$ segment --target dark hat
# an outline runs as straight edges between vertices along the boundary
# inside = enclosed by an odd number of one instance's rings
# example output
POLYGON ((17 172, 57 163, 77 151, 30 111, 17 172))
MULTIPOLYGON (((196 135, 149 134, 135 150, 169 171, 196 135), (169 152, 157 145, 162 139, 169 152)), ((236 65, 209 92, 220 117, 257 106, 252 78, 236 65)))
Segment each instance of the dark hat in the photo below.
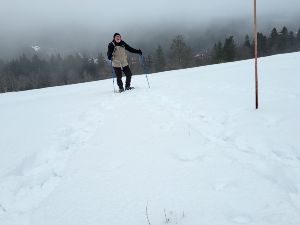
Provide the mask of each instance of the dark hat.
POLYGON ((122 36, 118 33, 115 33, 113 36, 114 39, 116 37, 114 36, 120 35, 118 36, 122 36))

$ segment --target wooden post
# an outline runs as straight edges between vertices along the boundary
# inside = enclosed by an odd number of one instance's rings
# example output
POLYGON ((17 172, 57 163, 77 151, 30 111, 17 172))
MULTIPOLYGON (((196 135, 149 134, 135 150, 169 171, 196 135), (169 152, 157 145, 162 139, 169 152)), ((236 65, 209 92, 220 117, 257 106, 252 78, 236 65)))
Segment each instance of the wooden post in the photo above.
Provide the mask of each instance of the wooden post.
POLYGON ((256 0, 254 0, 254 43, 254 49, 255 65, 255 88, 256 104, 256 109, 258 109, 258 63, 257 56, 258 58, 257 45, 257 21, 256 4, 256 0))

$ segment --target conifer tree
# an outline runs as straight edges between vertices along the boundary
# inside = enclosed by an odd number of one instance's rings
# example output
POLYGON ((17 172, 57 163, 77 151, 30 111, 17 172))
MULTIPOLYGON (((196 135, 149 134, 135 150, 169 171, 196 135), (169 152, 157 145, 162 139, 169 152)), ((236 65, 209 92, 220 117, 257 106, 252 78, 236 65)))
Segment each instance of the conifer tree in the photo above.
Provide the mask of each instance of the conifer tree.
MULTIPOLYGON (((154 63, 151 55, 149 54, 145 60, 145 65, 147 69, 146 73, 147 72, 148 73, 152 73, 153 71, 153 69, 154 63)), ((143 72, 145 72, 144 70, 143 72)))
POLYGON ((288 44, 288 29, 284 26, 279 35, 278 47, 279 53, 283 53, 287 52, 288 44))
POLYGON ((226 62, 230 62, 234 61, 236 52, 236 45, 234 41, 233 36, 230 36, 230 37, 226 39, 224 45, 223 49, 224 53, 224 59, 226 62))
POLYGON ((243 46, 250 48, 251 48, 251 45, 249 35, 247 35, 246 34, 245 39, 243 46))
POLYGON ((297 50, 300 51, 300 27, 297 32, 296 39, 297 50))
POLYGON ((287 38, 287 52, 290 52, 297 51, 296 44, 296 38, 293 31, 290 31, 287 38))
POLYGON ((213 56, 213 63, 223 63, 224 61, 224 53, 223 46, 222 42, 218 42, 218 43, 214 45, 213 56))
POLYGON ((178 35, 172 42, 171 47, 170 46, 171 53, 172 67, 176 69, 181 68, 188 68, 188 67, 193 65, 193 60, 192 49, 186 44, 182 35, 178 35))
POLYGON ((159 45, 155 52, 154 63, 154 68, 156 72, 160 72, 165 70, 166 66, 166 62, 165 55, 161 46, 159 45))
POLYGON ((259 57, 266 56, 268 55, 267 42, 267 37, 262 34, 263 33, 258 32, 257 34, 257 38, 258 46, 257 45, 258 51, 258 55, 259 57))
POLYGON ((251 44, 249 35, 246 35, 245 38, 244 42, 242 46, 237 47, 236 54, 237 59, 250 59, 253 55, 253 46, 251 44))
POLYGON ((269 38, 269 42, 270 54, 276 54, 278 51, 279 39, 279 35, 276 28, 273 28, 271 32, 271 34, 269 38))

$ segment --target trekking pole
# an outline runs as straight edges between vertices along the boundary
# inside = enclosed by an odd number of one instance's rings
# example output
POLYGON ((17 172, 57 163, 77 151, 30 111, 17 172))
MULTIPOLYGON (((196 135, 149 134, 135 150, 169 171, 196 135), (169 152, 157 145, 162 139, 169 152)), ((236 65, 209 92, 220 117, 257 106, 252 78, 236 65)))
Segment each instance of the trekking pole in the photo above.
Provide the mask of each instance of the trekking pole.
POLYGON ((143 55, 140 55, 140 64, 142 65, 147 81, 149 89, 150 87, 150 86, 147 74, 148 74, 147 67, 146 69, 145 63, 145 59, 143 55))
POLYGON ((114 69, 112 65, 112 61, 110 59, 110 63, 112 72, 113 86, 114 92, 116 92, 115 87, 114 81, 115 83, 114 79, 116 76, 114 69))

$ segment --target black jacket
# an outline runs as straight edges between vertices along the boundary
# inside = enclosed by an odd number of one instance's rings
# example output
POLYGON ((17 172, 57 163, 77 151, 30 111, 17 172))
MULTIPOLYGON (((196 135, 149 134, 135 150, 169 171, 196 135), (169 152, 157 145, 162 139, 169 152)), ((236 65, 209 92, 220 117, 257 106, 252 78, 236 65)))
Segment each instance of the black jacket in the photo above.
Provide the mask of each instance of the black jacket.
POLYGON ((112 58, 112 57, 114 50, 115 46, 119 46, 123 47, 128 51, 132 53, 141 54, 141 50, 139 50, 135 49, 130 46, 125 42, 122 40, 118 43, 113 40, 113 41, 109 43, 108 47, 107 56, 110 61, 112 58))

